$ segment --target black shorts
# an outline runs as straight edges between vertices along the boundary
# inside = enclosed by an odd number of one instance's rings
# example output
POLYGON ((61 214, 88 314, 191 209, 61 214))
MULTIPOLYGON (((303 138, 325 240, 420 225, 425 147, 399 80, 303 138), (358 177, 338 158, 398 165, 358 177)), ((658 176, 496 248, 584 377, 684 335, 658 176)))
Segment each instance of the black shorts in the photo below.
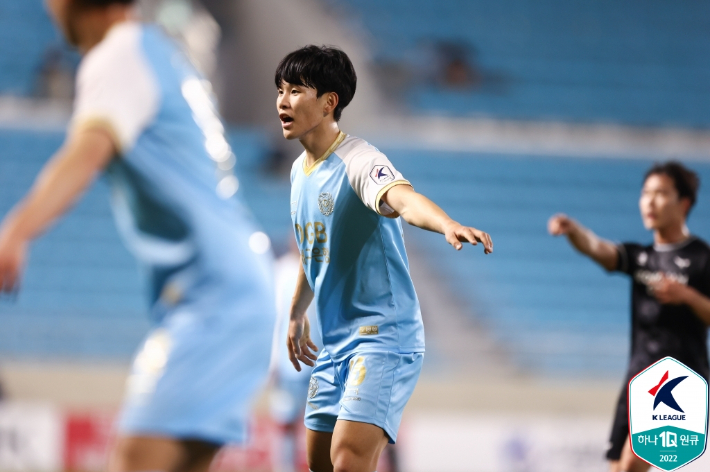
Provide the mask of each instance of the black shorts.
POLYGON ((629 433, 628 410, 628 383, 623 386, 618 399, 613 424, 609 441, 609 447, 606 453, 606 458, 611 461, 617 461, 621 458, 621 454, 629 433))

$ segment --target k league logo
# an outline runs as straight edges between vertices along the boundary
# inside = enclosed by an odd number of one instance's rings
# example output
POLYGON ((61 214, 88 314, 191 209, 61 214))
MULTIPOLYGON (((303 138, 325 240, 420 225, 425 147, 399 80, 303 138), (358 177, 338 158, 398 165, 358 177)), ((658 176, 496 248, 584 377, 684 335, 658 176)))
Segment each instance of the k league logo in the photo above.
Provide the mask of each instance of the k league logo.
POLYGON ((383 165, 377 165, 371 170, 370 176, 373 180, 373 181, 379 185, 385 184, 395 180, 394 174, 391 169, 387 166, 383 165))
POLYGON ((630 381, 628 397, 629 407, 629 439, 633 452, 640 458, 661 470, 672 471, 684 466, 701 456, 705 450, 707 434, 708 406, 708 384, 704 378, 672 357, 666 357, 647 368, 630 381))

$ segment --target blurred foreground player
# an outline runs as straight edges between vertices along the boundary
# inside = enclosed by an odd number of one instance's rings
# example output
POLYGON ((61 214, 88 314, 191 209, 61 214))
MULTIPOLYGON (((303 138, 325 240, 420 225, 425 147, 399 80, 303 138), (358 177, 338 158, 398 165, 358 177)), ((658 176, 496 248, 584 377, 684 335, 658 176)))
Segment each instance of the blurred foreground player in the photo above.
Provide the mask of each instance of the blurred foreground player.
POLYGON ((572 245, 607 270, 622 272, 632 276, 632 330, 631 355, 626 380, 619 398, 607 454, 611 472, 636 472, 648 470, 650 466, 632 453, 627 439, 629 430, 627 396, 628 381, 651 364, 667 356, 672 356, 707 378, 709 373, 707 343, 707 327, 710 323, 710 249, 705 242, 690 234, 686 225, 688 214, 695 203, 699 181, 697 175, 676 161, 652 167, 645 176, 639 204, 644 227, 653 231, 653 245, 630 243, 616 244, 598 237, 591 231, 565 215, 552 216, 548 225, 550 233, 556 236, 565 234, 572 245))
POLYGON ((236 197, 236 179, 232 172, 234 157, 223 135, 224 130, 205 82, 175 46, 157 29, 134 21, 131 0, 48 0, 50 12, 70 42, 77 46, 84 57, 78 73, 75 110, 65 144, 43 169, 28 196, 6 217, 0 230, 0 292, 17 290, 30 241, 42 233, 75 202, 103 170, 112 186, 112 203, 120 233, 146 272, 151 313, 156 325, 135 358, 108 470, 119 472, 142 471, 206 471, 221 444, 243 442, 250 401, 267 376, 274 317, 270 257, 259 233, 242 201, 236 197))
POLYGON ((335 48, 309 46, 290 53, 281 61, 275 74, 277 108, 285 139, 298 139, 306 150, 294 163, 291 175, 291 213, 302 262, 291 309, 287 344, 291 361, 297 370, 301 369, 299 361, 313 368, 306 409, 308 463, 313 472, 339 471, 373 472, 388 441, 395 444, 403 410, 418 380, 424 356, 424 331, 418 300, 411 280, 399 216, 414 226, 444 234, 447 242, 460 251, 463 242, 482 243, 486 255, 494 250, 490 236, 482 231, 459 224, 423 195, 417 193, 381 152, 363 140, 341 132, 338 123, 342 112, 354 96, 357 76, 346 53, 335 48), (315 346, 309 336, 309 320, 305 312, 314 298, 324 346, 316 361, 315 346))

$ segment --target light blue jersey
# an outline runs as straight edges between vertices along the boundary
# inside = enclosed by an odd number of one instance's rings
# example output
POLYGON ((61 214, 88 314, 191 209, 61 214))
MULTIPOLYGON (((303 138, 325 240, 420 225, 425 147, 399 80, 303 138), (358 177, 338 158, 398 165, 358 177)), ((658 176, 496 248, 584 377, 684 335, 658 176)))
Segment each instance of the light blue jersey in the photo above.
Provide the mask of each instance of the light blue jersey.
POLYGON ((305 164, 305 153, 295 161, 291 174, 291 213, 307 279, 315 294, 316 311, 321 327, 325 353, 335 362, 341 361, 354 352, 385 351, 400 353, 424 352, 424 333, 419 304, 410 275, 400 219, 385 216, 395 216, 393 210, 381 201, 385 192, 393 186, 408 183, 383 154, 364 140, 341 134, 330 150, 309 169, 305 164))
POLYGON ((127 245, 147 272, 153 313, 159 320, 171 305, 182 303, 204 305, 212 303, 217 311, 223 298, 240 298, 240 307, 245 314, 264 309, 263 299, 271 299, 270 256, 255 254, 249 243, 257 228, 248 210, 236 194, 238 183, 233 173, 235 158, 224 136, 224 129, 216 111, 207 82, 195 70, 176 46, 155 27, 129 22, 113 27, 104 40, 87 54, 79 71, 75 112, 72 122, 72 130, 85 126, 102 125, 113 134, 120 153, 106 171, 112 188, 112 203, 119 229, 127 245))
POLYGON ((119 425, 123 434, 152 434, 201 439, 219 443, 242 441, 251 398, 261 385, 267 372, 275 312, 268 238, 259 230, 237 192, 238 182, 233 173, 235 158, 225 138, 208 83, 197 73, 178 48, 156 28, 126 21, 113 27, 102 41, 87 54, 80 67, 77 79, 77 96, 70 134, 83 127, 100 128, 111 134, 119 152, 106 170, 112 191, 112 204, 120 234, 146 272, 151 313, 156 325, 136 357, 128 386, 128 394, 119 425))

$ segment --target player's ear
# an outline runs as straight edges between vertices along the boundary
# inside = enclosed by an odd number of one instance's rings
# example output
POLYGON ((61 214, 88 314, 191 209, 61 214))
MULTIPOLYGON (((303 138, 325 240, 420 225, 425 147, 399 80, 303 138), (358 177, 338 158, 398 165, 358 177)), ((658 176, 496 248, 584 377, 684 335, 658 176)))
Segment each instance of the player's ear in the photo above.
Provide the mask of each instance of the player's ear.
POLYGON ((339 97, 337 93, 333 92, 328 92, 326 95, 325 105, 323 111, 323 115, 324 117, 331 113, 333 113, 339 102, 339 97))
POLYGON ((691 201, 688 197, 684 197, 680 199, 680 202, 682 207, 683 215, 687 217, 691 208, 691 201))

